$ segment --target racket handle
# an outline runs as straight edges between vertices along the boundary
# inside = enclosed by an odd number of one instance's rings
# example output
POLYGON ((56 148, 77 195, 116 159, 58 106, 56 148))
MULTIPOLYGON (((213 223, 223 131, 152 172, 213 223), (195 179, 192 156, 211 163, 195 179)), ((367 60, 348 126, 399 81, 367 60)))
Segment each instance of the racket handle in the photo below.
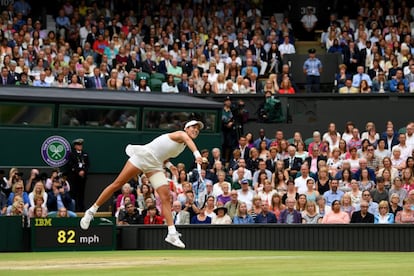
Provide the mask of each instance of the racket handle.
POLYGON ((201 165, 197 163, 197 169, 199 176, 199 180, 202 180, 201 173, 201 165))

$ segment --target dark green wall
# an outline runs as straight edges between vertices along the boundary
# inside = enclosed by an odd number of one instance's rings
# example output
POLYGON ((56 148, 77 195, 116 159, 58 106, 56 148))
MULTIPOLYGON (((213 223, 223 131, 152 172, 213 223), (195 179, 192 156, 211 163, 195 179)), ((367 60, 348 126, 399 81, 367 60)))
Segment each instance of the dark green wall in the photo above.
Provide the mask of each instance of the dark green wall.
POLYGON ((0 252, 14 252, 12 251, 19 252, 24 251, 27 246, 28 239, 25 240, 25 236, 23 233, 28 234, 28 231, 23 231, 22 224, 22 217, 16 216, 0 216, 0 252))
MULTIPOLYGON (((302 225, 263 224, 261 225, 253 224, 251 225, 181 225, 176 227, 182 235, 182 240, 186 245, 186 249, 201 250, 303 250, 316 251, 320 250, 327 251, 414 251, 414 237, 412 233, 412 225, 395 224, 391 225, 375 224, 364 224, 330 225, 326 224, 302 225)), ((118 245, 118 249, 133 250, 176 249, 163 241, 167 230, 165 226, 141 226, 118 227, 121 236, 118 245)))
MULTIPOLYGON (((79 129, 63 129, 53 130, 42 128, 29 129, 21 128, 0 128, 1 146, 1 150, 0 167, 42 167, 47 165, 43 160, 41 156, 41 146, 45 139, 54 135, 58 135, 67 139, 70 144, 72 140, 80 137, 85 139, 84 150, 89 153, 91 165, 90 173, 118 173, 127 159, 125 152, 126 145, 131 144, 143 144, 149 142, 162 132, 111 131, 103 130, 79 129)), ((214 134, 202 134, 196 141, 200 149, 203 148, 211 148, 221 145, 220 135, 214 134)), ((189 164, 194 159, 187 149, 184 154, 176 160, 189 164)))

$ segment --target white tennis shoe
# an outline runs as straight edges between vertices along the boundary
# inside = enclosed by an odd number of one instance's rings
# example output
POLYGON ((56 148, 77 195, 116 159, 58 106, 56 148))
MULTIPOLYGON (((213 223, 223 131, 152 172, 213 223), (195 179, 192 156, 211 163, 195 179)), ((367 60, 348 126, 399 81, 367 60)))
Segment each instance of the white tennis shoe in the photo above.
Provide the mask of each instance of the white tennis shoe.
POLYGON ((168 234, 166 238, 165 237, 165 241, 173 245, 174 246, 181 248, 185 248, 185 244, 180 240, 181 234, 177 232, 174 234, 168 234))
POLYGON ((83 230, 87 230, 89 227, 91 221, 93 220, 94 216, 93 212, 89 210, 87 210, 84 215, 80 221, 80 226, 83 230))

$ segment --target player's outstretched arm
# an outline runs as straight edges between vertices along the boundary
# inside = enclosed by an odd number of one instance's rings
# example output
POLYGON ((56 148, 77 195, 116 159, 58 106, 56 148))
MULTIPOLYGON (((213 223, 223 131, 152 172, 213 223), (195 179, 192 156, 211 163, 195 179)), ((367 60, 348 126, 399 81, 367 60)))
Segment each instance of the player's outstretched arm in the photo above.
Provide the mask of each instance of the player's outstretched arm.
POLYGON ((197 147, 194 142, 192 138, 184 131, 177 131, 169 134, 171 139, 179 143, 184 143, 193 153, 196 159, 196 162, 200 164, 202 163, 201 155, 200 154, 197 147))

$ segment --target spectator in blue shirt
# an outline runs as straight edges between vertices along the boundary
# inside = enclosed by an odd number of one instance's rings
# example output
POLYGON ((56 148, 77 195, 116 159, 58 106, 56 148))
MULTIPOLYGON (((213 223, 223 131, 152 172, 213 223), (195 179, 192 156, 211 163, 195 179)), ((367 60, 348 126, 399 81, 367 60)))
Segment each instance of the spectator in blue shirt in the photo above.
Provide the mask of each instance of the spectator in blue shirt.
POLYGON ((43 71, 42 71, 39 76, 39 79, 34 81, 33 84, 33 86, 38 87, 49 87, 51 86, 49 82, 46 82, 46 73, 43 71))
POLYGON ((408 80, 403 77, 403 73, 402 69, 398 69, 396 72, 396 73, 395 77, 392 78, 389 83, 389 88, 391 92, 397 92, 397 88, 400 83, 402 83, 404 86, 404 92, 408 92, 409 87, 409 83, 408 80))
POLYGON ((242 202, 243 203, 239 204, 237 211, 236 216, 233 217, 233 224, 251 224, 255 223, 255 222, 252 217, 252 216, 247 213, 247 207, 246 203, 242 202))
POLYGON ((362 192, 362 197, 361 204, 357 205, 354 212, 361 210, 361 206, 360 205, 362 204, 363 200, 368 202, 368 212, 374 215, 375 216, 379 214, 379 212, 378 203, 377 203, 373 201, 372 200, 371 194, 369 190, 365 190, 363 191, 362 192))
POLYGON ((335 179, 332 179, 330 182, 330 190, 326 191, 323 195, 326 201, 326 205, 331 206, 334 200, 336 200, 340 201, 342 197, 344 194, 344 192, 340 190, 338 190, 339 180, 335 179))
POLYGON ((262 211, 257 215, 255 219, 255 223, 277 223, 277 219, 274 213, 270 212, 269 207, 269 206, 266 201, 262 201, 262 211))
POLYGON ((358 66, 357 69, 357 74, 353 75, 352 84, 353 87, 359 88, 362 80, 366 80, 368 84, 369 87, 372 87, 372 81, 369 75, 365 73, 364 72, 364 67, 362 66, 358 66))
POLYGON ((69 18, 65 15, 65 12, 63 8, 59 10, 59 15, 60 16, 56 17, 56 26, 61 37, 64 37, 66 41, 66 34, 70 27, 70 22, 69 18))

